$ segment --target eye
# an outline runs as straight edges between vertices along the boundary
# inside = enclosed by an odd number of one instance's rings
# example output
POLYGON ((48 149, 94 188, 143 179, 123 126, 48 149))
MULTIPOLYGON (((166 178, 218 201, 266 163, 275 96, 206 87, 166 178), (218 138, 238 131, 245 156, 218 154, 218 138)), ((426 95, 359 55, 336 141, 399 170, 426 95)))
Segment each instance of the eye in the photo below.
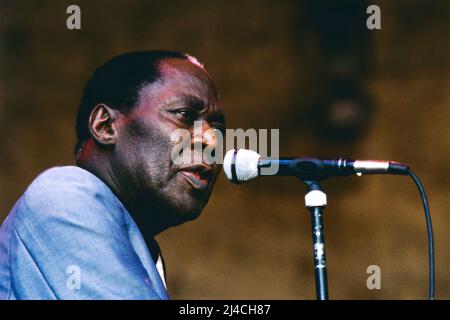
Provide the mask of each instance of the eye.
POLYGON ((197 113, 191 109, 178 109, 180 110, 176 110, 173 112, 186 120, 184 121, 190 122, 188 123, 193 123, 198 117, 197 113))

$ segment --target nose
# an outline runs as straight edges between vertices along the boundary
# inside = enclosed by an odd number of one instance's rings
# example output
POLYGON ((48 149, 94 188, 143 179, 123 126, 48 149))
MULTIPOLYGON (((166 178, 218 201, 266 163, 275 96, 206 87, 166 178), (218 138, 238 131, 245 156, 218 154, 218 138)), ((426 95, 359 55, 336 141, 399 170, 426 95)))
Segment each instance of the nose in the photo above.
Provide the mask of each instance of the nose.
POLYGON ((194 146, 199 145, 203 149, 207 147, 211 148, 215 148, 218 144, 218 140, 219 140, 218 136, 216 132, 210 125, 207 121, 202 120, 194 125, 194 130, 192 142, 194 146))
POLYGON ((215 166, 217 164, 216 160, 216 148, 220 148, 220 137, 217 133, 210 125, 207 121, 202 120, 194 124, 194 133, 192 139, 192 146, 194 149, 194 160, 196 162, 202 158, 203 160, 202 162, 206 164, 215 166))

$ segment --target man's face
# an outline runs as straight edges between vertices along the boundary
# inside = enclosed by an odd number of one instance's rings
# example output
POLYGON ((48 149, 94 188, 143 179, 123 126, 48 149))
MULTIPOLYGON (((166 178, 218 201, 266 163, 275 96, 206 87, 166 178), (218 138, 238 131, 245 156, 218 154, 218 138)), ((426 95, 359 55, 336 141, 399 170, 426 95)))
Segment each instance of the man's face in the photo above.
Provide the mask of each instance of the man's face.
POLYGON ((203 147, 210 147, 217 143, 212 129, 224 130, 224 119, 215 86, 208 74, 203 69, 189 61, 181 59, 167 59, 160 63, 161 79, 141 89, 139 103, 131 112, 119 118, 120 133, 115 147, 117 163, 115 167, 121 170, 122 183, 127 183, 128 192, 142 203, 162 209, 167 216, 161 218, 170 220, 170 223, 177 224, 196 218, 200 213, 208 201, 220 168, 217 164, 209 165, 203 164, 175 164, 171 158, 172 152, 178 141, 171 141, 171 134, 178 129, 188 130, 191 136, 193 150, 194 143, 203 143, 203 147), (194 121, 202 120, 202 136, 194 136, 194 121))

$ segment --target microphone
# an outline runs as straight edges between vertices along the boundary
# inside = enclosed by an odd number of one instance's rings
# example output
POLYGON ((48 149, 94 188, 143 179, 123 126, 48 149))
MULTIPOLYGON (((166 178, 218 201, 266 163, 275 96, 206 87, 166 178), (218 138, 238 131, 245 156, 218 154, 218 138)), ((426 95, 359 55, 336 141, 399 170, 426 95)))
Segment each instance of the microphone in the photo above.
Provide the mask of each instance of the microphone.
POLYGON ((391 161, 363 160, 354 160, 341 158, 337 159, 330 159, 306 157, 292 158, 268 159, 262 159, 258 153, 251 150, 243 149, 236 150, 232 149, 225 154, 223 165, 223 170, 228 180, 237 184, 249 181, 261 176, 269 175, 284 176, 294 176, 306 181, 320 181, 330 177, 341 176, 369 174, 391 174, 408 175, 409 165, 391 161))

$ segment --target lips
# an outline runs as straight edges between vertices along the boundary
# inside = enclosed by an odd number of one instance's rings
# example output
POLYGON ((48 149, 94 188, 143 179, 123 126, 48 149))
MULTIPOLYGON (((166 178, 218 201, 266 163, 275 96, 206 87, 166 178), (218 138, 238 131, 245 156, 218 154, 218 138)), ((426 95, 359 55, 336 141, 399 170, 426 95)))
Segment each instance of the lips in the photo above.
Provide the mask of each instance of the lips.
POLYGON ((180 169, 180 174, 192 185, 194 189, 202 191, 206 190, 209 184, 210 180, 212 176, 212 169, 208 167, 201 165, 193 166, 180 169))

